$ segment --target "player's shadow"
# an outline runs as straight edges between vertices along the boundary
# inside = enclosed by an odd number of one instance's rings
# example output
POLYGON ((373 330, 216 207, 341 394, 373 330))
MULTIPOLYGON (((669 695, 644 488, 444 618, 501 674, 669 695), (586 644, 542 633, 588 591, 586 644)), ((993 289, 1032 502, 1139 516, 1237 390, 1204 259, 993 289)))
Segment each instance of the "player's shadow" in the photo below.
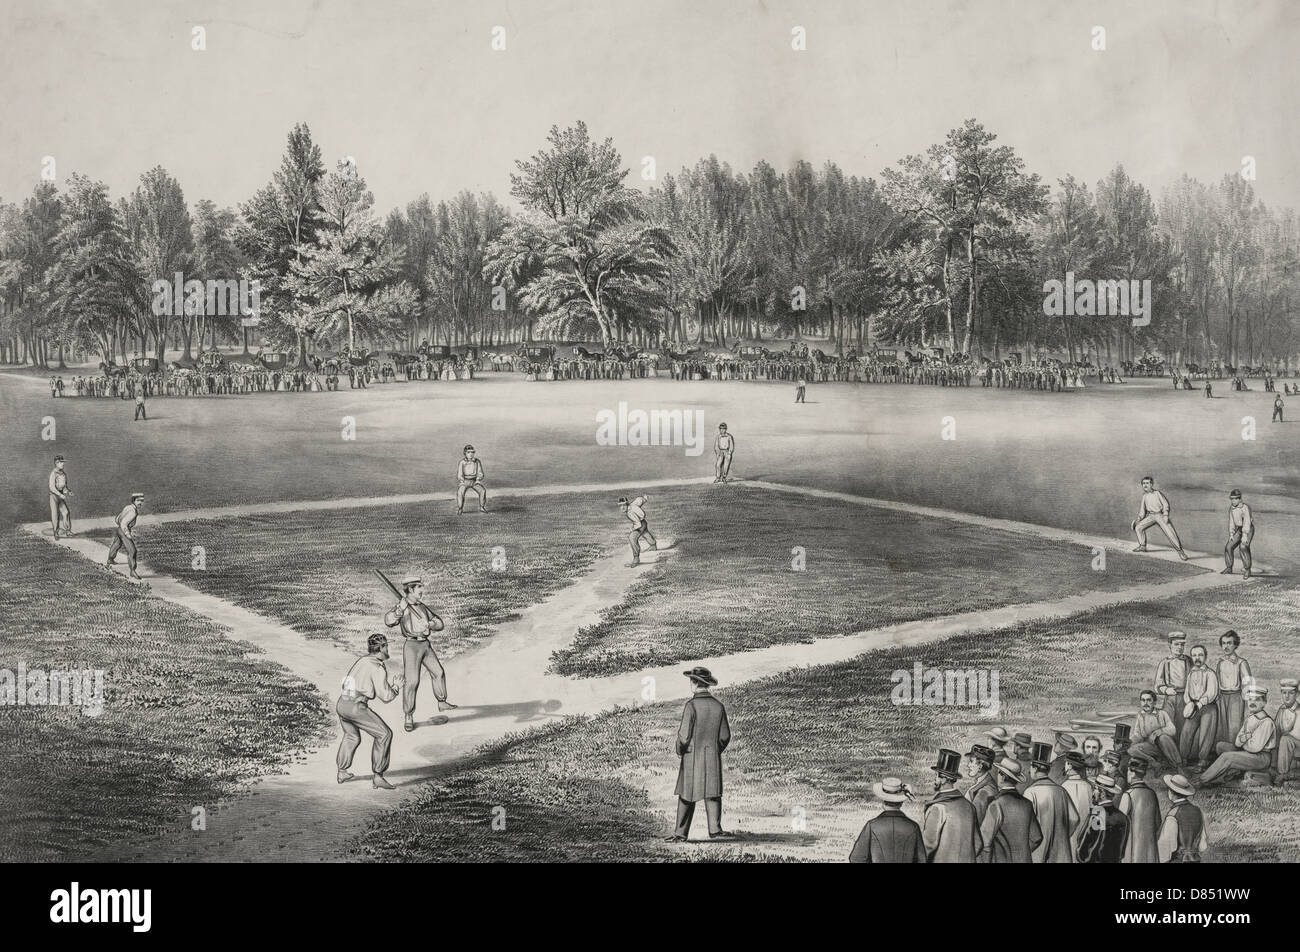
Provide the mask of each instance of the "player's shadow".
POLYGON ((818 838, 812 834, 796 832, 760 832, 732 831, 733 835, 726 839, 692 838, 688 841, 691 845, 708 845, 724 847, 728 845, 751 844, 763 843, 808 846, 816 842, 818 838))
MULTIPOLYGON (((499 704, 477 705, 462 703, 458 711, 443 714, 455 722, 491 718, 512 717, 516 723, 528 723, 563 716, 561 712, 562 702, 554 699, 499 704)), ((417 723, 417 729, 440 727, 425 720, 417 723)))

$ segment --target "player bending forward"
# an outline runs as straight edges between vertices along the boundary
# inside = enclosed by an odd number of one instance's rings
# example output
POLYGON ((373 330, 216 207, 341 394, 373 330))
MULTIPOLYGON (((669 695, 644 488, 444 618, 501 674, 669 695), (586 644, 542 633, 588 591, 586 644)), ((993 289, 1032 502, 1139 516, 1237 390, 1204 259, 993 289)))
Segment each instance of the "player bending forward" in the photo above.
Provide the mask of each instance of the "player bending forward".
POLYGON ((482 463, 475 455, 475 448, 471 445, 466 445, 463 450, 463 458, 458 464, 457 476, 458 480, 457 503, 457 513, 462 515, 465 498, 468 491, 473 490, 480 500, 480 512, 486 513, 486 489, 483 483, 485 473, 482 463))
POLYGON ((640 563, 641 543, 642 539, 647 540, 649 549, 657 549, 657 541, 649 528, 645 508, 648 497, 640 494, 630 501, 625 497, 620 497, 618 503, 621 510, 633 526, 629 536, 632 560, 626 567, 637 567, 640 563))
POLYGON ((1189 558, 1184 550, 1179 537, 1171 521, 1171 508, 1168 500, 1162 492, 1155 488, 1155 482, 1152 476, 1144 476, 1141 481, 1142 495, 1138 517, 1131 524, 1139 544, 1133 551, 1140 552, 1148 551, 1146 541, 1146 530, 1158 525, 1176 550, 1180 558, 1185 561, 1189 558))

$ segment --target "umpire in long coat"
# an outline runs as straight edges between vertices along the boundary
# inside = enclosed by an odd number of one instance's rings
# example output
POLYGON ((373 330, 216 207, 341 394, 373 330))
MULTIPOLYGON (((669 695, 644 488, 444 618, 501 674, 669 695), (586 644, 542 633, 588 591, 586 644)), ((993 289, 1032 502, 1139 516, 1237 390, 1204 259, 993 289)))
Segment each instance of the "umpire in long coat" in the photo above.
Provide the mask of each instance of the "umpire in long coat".
POLYGON ((849 863, 926 863, 926 855, 921 827, 902 812, 901 805, 914 797, 910 787, 897 778, 888 777, 872 786, 873 794, 885 804, 885 809, 865 824, 850 854, 849 863))
POLYGON ((922 830, 928 861, 932 863, 975 863, 983 847, 975 806, 955 787, 960 775, 961 754, 955 750, 939 749, 937 763, 931 769, 936 773, 935 796, 926 805, 922 830))
POLYGON ((680 768, 675 792, 678 797, 677 826, 669 841, 682 841, 687 839, 697 802, 704 801, 710 838, 724 838, 732 835, 721 828, 722 768, 721 755, 728 745, 731 737, 726 712, 722 703, 712 696, 709 689, 719 683, 706 668, 696 667, 682 673, 692 680, 694 695, 685 703, 676 743, 676 751, 680 758, 680 768))

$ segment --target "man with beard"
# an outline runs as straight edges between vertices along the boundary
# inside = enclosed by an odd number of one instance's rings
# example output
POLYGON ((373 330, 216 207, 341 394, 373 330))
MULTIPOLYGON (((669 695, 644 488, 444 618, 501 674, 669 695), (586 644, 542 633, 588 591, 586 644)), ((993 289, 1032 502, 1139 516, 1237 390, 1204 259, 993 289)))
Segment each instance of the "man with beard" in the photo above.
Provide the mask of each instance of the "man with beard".
POLYGON ((1128 836, 1124 852, 1123 863, 1158 863, 1158 831, 1160 823, 1159 804, 1156 792, 1146 782, 1149 765, 1149 760, 1135 755, 1129 764, 1128 787, 1119 798, 1118 809, 1128 817, 1128 836))
POLYGON ((935 795, 926 805, 922 830, 927 860, 932 863, 974 863, 982 850, 979 828, 979 823, 974 806, 958 790, 956 784, 960 776, 961 755, 955 750, 939 749, 937 763, 931 768, 937 775, 934 783, 935 795))
POLYGON ((1216 673, 1206 665, 1207 649, 1198 644, 1191 649, 1192 669, 1188 672, 1183 712, 1184 720, 1179 738, 1179 750, 1184 761, 1200 770, 1205 769, 1215 748, 1217 732, 1218 712, 1217 706, 1218 686, 1216 673))

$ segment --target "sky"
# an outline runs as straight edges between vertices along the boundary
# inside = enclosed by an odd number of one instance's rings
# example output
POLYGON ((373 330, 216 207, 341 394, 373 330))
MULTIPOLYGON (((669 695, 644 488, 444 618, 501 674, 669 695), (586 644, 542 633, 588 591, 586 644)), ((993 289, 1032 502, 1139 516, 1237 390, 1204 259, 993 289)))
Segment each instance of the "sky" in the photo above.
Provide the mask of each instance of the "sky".
POLYGON ((639 187, 642 156, 653 156, 659 177, 710 154, 744 171, 763 158, 781 170, 799 159, 836 162, 848 174, 874 177, 908 153, 920 153, 970 116, 977 118, 1051 184, 1068 173, 1092 185, 1118 162, 1155 193, 1184 173, 1212 183, 1254 157, 1256 193, 1269 205, 1300 208, 1300 124, 1296 120, 1300 2, 1003 0, 803 0, 419 0, 154 0, 2 0, 0 28, 8 39, 0 72, 0 201, 22 200, 37 185, 45 156, 54 156, 56 185, 76 170, 106 182, 115 197, 134 189, 142 172, 161 164, 179 180, 190 204, 205 198, 232 208, 270 180, 293 123, 306 121, 328 164, 352 155, 383 212, 426 193, 438 201, 466 188, 507 197, 513 163, 543 147, 549 127, 584 120, 596 137, 612 137, 639 187), (793 28, 805 29, 806 50, 792 50, 793 28), (504 27, 505 50, 491 49, 495 27, 504 27), (192 49, 195 26, 204 27, 206 49, 192 49), (1105 28, 1105 50, 1094 50, 1094 27, 1105 28))

